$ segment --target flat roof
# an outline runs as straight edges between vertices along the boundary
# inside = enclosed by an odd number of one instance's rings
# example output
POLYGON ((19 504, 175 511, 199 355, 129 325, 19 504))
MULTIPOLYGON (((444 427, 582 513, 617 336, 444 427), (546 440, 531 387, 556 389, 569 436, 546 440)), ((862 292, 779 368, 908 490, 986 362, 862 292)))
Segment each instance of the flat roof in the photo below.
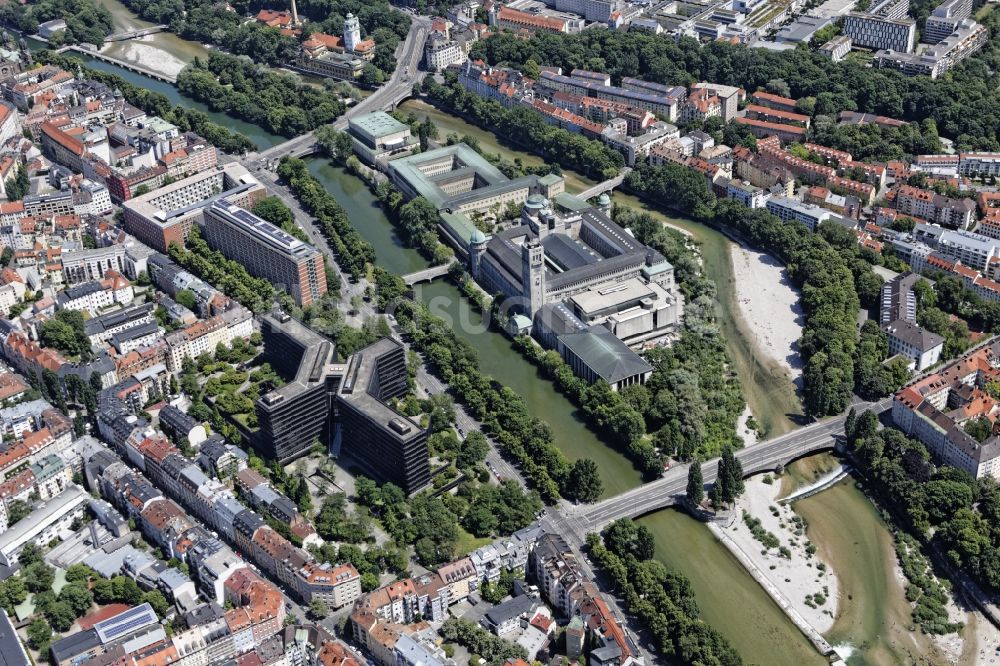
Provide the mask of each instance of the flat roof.
POLYGON ((617 304, 637 301, 646 298, 658 296, 650 287, 638 279, 634 278, 629 280, 615 284, 592 288, 571 297, 571 299, 581 311, 586 313, 599 311, 617 304))
POLYGON ((385 112, 379 111, 365 115, 350 119, 348 124, 353 128, 355 128, 374 138, 377 138, 403 131, 408 131, 409 127, 400 122, 385 112))
POLYGON ((439 209, 450 199, 456 198, 445 193, 435 181, 440 179, 447 173, 443 172, 429 175, 421 171, 421 166, 450 156, 455 162, 451 171, 468 168, 489 185, 500 185, 509 182, 506 176, 464 142, 393 160, 389 164, 390 171, 406 182, 419 195, 427 199, 439 209))
POLYGON ((237 229, 260 243, 280 252, 297 260, 307 259, 319 253, 314 247, 298 239, 271 223, 266 221, 246 210, 228 202, 216 200, 211 203, 207 212, 237 229))

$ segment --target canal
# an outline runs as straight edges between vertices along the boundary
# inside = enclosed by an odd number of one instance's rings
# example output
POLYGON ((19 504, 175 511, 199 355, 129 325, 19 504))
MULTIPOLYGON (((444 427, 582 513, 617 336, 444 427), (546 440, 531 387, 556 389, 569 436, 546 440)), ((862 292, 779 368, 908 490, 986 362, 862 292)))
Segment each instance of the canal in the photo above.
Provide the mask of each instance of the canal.
MULTIPOLYGON (((723 633, 749 663, 801 666, 824 663, 823 659, 757 583, 703 525, 679 511, 665 510, 640 520, 653 531, 657 545, 656 558, 690 577, 704 619, 723 633)), ((454 286, 445 282, 416 286, 417 295, 437 315, 448 320, 457 334, 476 348, 482 370, 523 396, 530 412, 550 424, 557 446, 571 459, 590 457, 598 464, 607 497, 640 484, 640 475, 621 453, 603 441, 579 418, 576 408, 511 347, 508 338, 485 328, 480 316, 454 286)), ((409 272, 427 264, 417 253, 403 247, 375 197, 359 179, 321 158, 308 159, 310 170, 345 207, 349 216, 359 230, 375 247, 378 264, 398 273, 409 272)), ((707 229, 698 240, 710 248, 718 246, 728 253, 727 239, 707 229)), ((719 253, 713 261, 729 256, 719 253)), ((703 228, 690 224, 692 232, 703 228)), ((669 219, 679 226, 685 222, 669 219)))
MULTIPOLYGON (((432 284, 417 285, 415 292, 435 313, 449 322, 458 336, 472 345, 478 353, 481 370, 513 389, 524 398, 530 413, 551 425, 556 445, 572 460, 587 457, 594 459, 601 472, 605 495, 609 496, 639 485, 642 476, 620 452, 602 440, 579 418, 575 406, 554 388, 551 382, 540 376, 536 368, 513 349, 507 337, 489 330, 480 315, 454 285, 443 281, 432 284)), ((405 247, 372 192, 359 178, 321 158, 308 158, 309 170, 345 208, 352 223, 374 247, 378 264, 397 274, 406 274, 428 266, 427 262, 416 251, 405 247)))
MULTIPOLYGON (((484 152, 490 154, 499 154, 502 158, 512 161, 519 159, 525 166, 542 166, 546 164, 545 160, 539 156, 511 148, 501 143, 494 134, 468 122, 461 118, 440 110, 423 100, 411 99, 399 105, 398 110, 406 114, 412 113, 420 119, 429 118, 437 127, 439 134, 438 140, 444 143, 448 134, 452 133, 473 138, 484 152)), ((595 181, 573 171, 564 169, 562 173, 566 181, 566 189, 571 193, 579 193, 594 185, 595 181)))

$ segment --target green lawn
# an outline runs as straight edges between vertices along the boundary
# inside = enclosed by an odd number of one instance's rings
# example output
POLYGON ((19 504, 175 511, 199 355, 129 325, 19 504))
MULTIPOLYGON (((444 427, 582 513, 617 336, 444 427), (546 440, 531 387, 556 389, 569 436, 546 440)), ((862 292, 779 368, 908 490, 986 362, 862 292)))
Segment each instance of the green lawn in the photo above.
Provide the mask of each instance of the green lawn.
POLYGON ((459 526, 458 529, 459 537, 456 546, 455 557, 461 557, 476 549, 491 543, 492 539, 488 537, 479 538, 474 536, 459 526))

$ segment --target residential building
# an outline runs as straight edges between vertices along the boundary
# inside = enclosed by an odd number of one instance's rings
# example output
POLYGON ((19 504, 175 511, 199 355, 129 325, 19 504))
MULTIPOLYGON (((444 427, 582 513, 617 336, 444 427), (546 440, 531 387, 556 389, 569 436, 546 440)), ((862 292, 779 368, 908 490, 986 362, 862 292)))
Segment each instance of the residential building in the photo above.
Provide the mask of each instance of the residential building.
POLYGON ((960 153, 958 167, 958 173, 963 176, 982 178, 992 176, 1000 176, 1000 153, 960 153))
POLYGON ((732 86, 720 84, 704 82, 699 82, 692 85, 692 89, 706 89, 719 98, 722 104, 721 115, 725 122, 729 122, 735 118, 739 108, 739 103, 745 99, 746 94, 743 89, 732 86))
POLYGON ((970 199, 954 199, 937 194, 929 190, 925 190, 907 185, 900 185, 896 191, 896 209, 903 214, 961 230, 967 229, 973 224, 976 207, 975 201, 970 199))
POLYGON ((29 543, 43 546, 49 543, 53 538, 62 537, 69 533, 69 527, 76 518, 85 514, 90 500, 89 494, 77 485, 70 485, 69 487, 31 512, 28 516, 0 534, 0 566, 13 567, 17 562, 17 557, 25 546, 29 543))
POLYGON ((761 138, 765 138, 771 136, 775 136, 785 143, 796 142, 801 142, 805 138, 807 130, 803 127, 781 123, 777 123, 745 117, 736 117, 733 122, 747 127, 754 136, 761 138))
POLYGON ((803 223, 811 231, 815 231, 820 224, 833 216, 831 212, 817 205, 803 203, 797 200, 779 196, 768 198, 766 205, 766 209, 786 223, 794 221, 803 223))
POLYGON ((322 254, 313 247, 235 204, 216 200, 204 209, 204 234, 209 246, 241 264, 254 276, 262 278, 291 295, 299 306, 307 307, 320 299, 328 291, 322 254))
POLYGON ((749 208, 763 208, 767 199, 767 195, 762 188, 758 187, 747 182, 733 179, 729 181, 727 188, 727 197, 737 201, 749 208))
POLYGON ((981 443, 964 431, 963 426, 970 420, 982 417, 993 420, 996 416, 999 406, 986 390, 986 384, 998 380, 1000 364, 1000 342, 995 337, 985 344, 944 366, 938 371, 910 384, 895 394, 892 407, 892 417, 896 426, 905 433, 922 441, 935 457, 941 461, 966 471, 976 478, 988 477, 1000 478, 1000 437, 992 432, 981 443))
POLYGON ((265 195, 265 188, 241 165, 233 163, 193 175, 129 200, 123 205, 125 229, 143 243, 161 252, 167 252, 171 243, 184 244, 194 223, 213 202, 221 200, 248 210, 265 195))
POLYGON ((584 23, 583 19, 563 18, 532 13, 495 3, 489 14, 490 25, 503 29, 509 29, 515 31, 561 33, 570 33, 579 32, 583 27, 584 23))

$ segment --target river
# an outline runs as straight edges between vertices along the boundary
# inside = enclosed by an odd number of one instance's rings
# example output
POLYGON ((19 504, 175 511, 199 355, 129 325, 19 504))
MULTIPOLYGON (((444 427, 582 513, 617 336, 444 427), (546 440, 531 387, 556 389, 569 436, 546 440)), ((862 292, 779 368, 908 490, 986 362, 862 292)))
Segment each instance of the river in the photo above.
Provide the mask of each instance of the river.
MULTIPOLYGON (((829 564, 838 579, 840 591, 836 620, 826 637, 851 666, 860 665, 946 664, 950 662, 926 635, 917 630, 911 631, 911 608, 905 597, 905 586, 898 573, 892 535, 869 499, 857 486, 852 476, 847 478, 816 495, 794 503, 794 510, 807 521, 807 537, 817 546, 819 557, 829 564)), ((820 454, 789 465, 790 475, 808 483, 816 472, 831 466, 832 454, 820 454)), ((782 489, 787 492, 789 486, 786 482, 782 489)))
MULTIPOLYGON (((107 43, 100 51, 104 54, 141 65, 168 74, 174 75, 195 58, 207 59, 209 51, 204 45, 183 39, 169 32, 162 32, 131 40, 107 43)), ((112 15, 115 33, 127 32, 150 27, 154 24, 139 17, 118 0, 96 0, 97 4, 108 9, 112 15)))
MULTIPOLYGON (((748 662, 795 666, 824 663, 820 655, 722 545, 718 543, 705 526, 679 512, 668 510, 641 519, 652 529, 657 543, 657 558, 690 577, 704 618, 732 642, 748 662)), ((482 369, 523 396, 530 412, 551 425, 556 445, 571 459, 590 457, 598 463, 606 497, 640 484, 640 474, 616 449, 602 441, 576 414, 577 409, 537 372, 536 368, 513 350, 507 337, 484 328, 481 317, 453 285, 442 281, 416 287, 417 295, 438 315, 450 322, 458 335, 476 348, 482 369)), ((416 252, 403 247, 372 193, 358 178, 320 158, 308 159, 310 171, 337 197, 360 232, 375 246, 377 263, 397 273, 409 272, 427 264, 416 252)), ((710 230, 704 230, 703 249, 717 247, 728 253, 727 239, 710 230)), ((721 252, 711 255, 713 262, 729 255, 721 252)), ((683 221, 670 219, 679 226, 683 221)))

